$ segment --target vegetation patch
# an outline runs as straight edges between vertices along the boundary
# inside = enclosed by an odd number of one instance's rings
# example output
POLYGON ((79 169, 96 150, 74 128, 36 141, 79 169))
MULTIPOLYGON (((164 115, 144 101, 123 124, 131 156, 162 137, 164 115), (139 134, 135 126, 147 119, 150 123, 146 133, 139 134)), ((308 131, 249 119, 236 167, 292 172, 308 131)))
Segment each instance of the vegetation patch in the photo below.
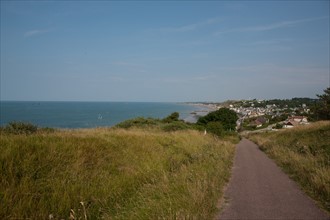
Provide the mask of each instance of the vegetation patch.
POLYGON ((160 120, 142 118, 119 125, 131 129, 113 128, 81 129, 73 130, 40 130, 29 135, 1 132, 0 145, 0 219, 157 219, 211 219, 217 212, 217 201, 222 195, 223 187, 229 179, 237 136, 229 136, 221 139, 195 130, 181 130, 181 122, 168 122, 171 132, 165 132, 161 129, 155 128, 146 129, 138 128, 130 125, 157 126, 160 120))
POLYGON ((161 124, 162 123, 161 120, 152 118, 137 117, 139 118, 136 118, 124 121, 116 125, 115 127, 120 128, 130 128, 134 127, 143 128, 148 128, 148 127, 152 128, 161 124))
POLYGON ((184 122, 184 121, 179 119, 179 113, 175 112, 162 119, 148 118, 146 118, 140 117, 124 121, 116 125, 115 128, 134 129, 139 128, 139 129, 160 130, 158 131, 172 132, 182 130, 192 130, 203 131, 206 129, 205 125, 200 125, 193 123, 184 122))
POLYGON ((263 151, 267 153, 270 157, 274 159, 278 165, 282 167, 285 172, 289 174, 289 176, 298 182, 304 191, 317 201, 318 201, 321 207, 330 212, 330 131, 330 121, 323 121, 304 126, 288 130, 283 130, 276 132, 252 134, 248 137, 253 141, 257 143, 263 151))
POLYGON ((236 122, 238 118, 237 114, 233 111, 227 108, 220 108, 219 110, 212 112, 211 112, 205 116, 199 118, 197 122, 197 125, 202 126, 204 126, 207 131, 211 133, 220 137, 225 135, 230 134, 236 130, 236 122))
POLYGON ((37 132, 38 128, 37 126, 30 123, 24 122, 11 122, 3 128, 2 131, 6 133, 15 134, 32 134, 37 132))

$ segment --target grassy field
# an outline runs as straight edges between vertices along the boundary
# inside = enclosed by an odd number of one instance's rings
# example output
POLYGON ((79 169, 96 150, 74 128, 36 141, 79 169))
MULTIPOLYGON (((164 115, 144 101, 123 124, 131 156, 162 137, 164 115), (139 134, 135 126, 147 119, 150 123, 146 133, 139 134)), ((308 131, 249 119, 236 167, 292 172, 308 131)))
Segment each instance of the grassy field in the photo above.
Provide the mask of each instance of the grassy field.
POLYGON ((0 146, 0 219, 178 219, 211 219, 217 212, 217 203, 222 194, 223 187, 229 179, 234 151, 234 146, 238 137, 230 136, 220 139, 210 135, 205 136, 199 131, 190 130, 167 132, 157 129, 145 129, 97 128, 93 129, 63 130, 59 131, 47 130, 30 134, 7 134, 1 131, 0 146))
POLYGON ((328 121, 312 123, 311 125, 298 127, 293 129, 287 129, 275 132, 254 134, 249 136, 250 139, 258 144, 262 150, 266 152, 269 156, 275 160, 279 166, 295 180, 300 185, 303 190, 318 202, 321 207, 330 212, 330 122, 328 121))

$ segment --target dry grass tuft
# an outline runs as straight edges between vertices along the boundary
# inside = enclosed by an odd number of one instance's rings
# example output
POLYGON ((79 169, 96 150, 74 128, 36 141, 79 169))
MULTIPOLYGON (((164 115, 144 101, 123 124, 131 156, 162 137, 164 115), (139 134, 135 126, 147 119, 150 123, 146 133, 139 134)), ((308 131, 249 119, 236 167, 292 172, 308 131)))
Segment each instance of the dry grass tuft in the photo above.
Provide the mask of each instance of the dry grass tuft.
POLYGON ((224 139, 220 139, 191 130, 171 132, 165 132, 160 129, 122 129, 97 128, 93 129, 66 130, 25 135, 16 135, 1 133, 0 144, 0 219, 105 219, 183 219, 187 218, 200 219, 210 219, 217 211, 217 202, 222 194, 222 189, 229 178, 234 152, 234 146, 238 139, 232 136, 224 139))

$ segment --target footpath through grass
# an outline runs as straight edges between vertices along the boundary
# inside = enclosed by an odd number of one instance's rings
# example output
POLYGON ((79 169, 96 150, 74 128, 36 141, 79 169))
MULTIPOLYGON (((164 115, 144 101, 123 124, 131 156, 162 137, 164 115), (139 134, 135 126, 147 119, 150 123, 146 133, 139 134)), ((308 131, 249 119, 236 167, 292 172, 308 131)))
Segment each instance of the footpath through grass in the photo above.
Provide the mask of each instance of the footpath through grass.
POLYGON ((275 132, 254 134, 249 136, 250 139, 258 144, 262 150, 275 160, 278 165, 282 167, 284 171, 290 175, 290 177, 297 181, 303 190, 318 202, 321 207, 330 212, 330 122, 328 121, 312 123, 311 125, 298 127, 293 129, 288 129, 275 132))
POLYGON ((217 212, 217 203, 222 194, 223 187, 229 179, 234 151, 234 146, 237 142, 237 137, 230 136, 221 139, 192 130, 169 132, 153 129, 142 129, 132 128, 127 130, 116 128, 109 129, 100 128, 98 129, 87 129, 40 132, 33 134, 13 134, 1 133, 0 146, 0 219, 132 219, 211 219, 217 212))

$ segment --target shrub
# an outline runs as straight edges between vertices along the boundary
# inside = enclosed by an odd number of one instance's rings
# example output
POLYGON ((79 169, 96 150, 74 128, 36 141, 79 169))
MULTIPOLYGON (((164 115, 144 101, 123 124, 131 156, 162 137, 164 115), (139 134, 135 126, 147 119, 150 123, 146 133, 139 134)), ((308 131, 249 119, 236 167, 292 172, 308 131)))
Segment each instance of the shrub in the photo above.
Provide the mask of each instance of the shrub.
POLYGON ((222 122, 212 122, 214 121, 210 122, 206 125, 206 129, 208 133, 209 132, 220 137, 224 135, 225 131, 222 124, 220 123, 222 122))
POLYGON ((278 129, 282 129, 283 128, 283 124, 278 123, 272 128, 278 129))
POLYGON ((30 123, 24 122, 10 122, 9 124, 5 126, 4 131, 4 132, 12 134, 31 134, 37 132, 38 128, 37 126, 30 123))
POLYGON ((197 124, 185 123, 188 124, 191 128, 192 129, 199 131, 203 131, 202 132, 205 130, 205 126, 197 124))
POLYGON ((190 126, 183 122, 177 121, 170 123, 163 126, 162 128, 163 130, 168 132, 173 131, 181 130, 185 130, 190 128, 190 126))
POLYGON ((115 127, 119 128, 123 128, 140 127, 154 126, 160 123, 158 119, 148 118, 147 118, 140 117, 136 118, 124 121, 116 125, 115 127))
POLYGON ((169 123, 176 121, 179 121, 179 114, 178 112, 174 112, 162 120, 162 122, 169 123))
POLYGON ((230 131, 235 130, 236 126, 236 122, 238 118, 237 114, 233 111, 227 108, 222 108, 218 110, 210 113, 203 117, 201 117, 199 118, 197 123, 201 125, 206 125, 210 122, 221 122, 222 125, 225 130, 230 131))

